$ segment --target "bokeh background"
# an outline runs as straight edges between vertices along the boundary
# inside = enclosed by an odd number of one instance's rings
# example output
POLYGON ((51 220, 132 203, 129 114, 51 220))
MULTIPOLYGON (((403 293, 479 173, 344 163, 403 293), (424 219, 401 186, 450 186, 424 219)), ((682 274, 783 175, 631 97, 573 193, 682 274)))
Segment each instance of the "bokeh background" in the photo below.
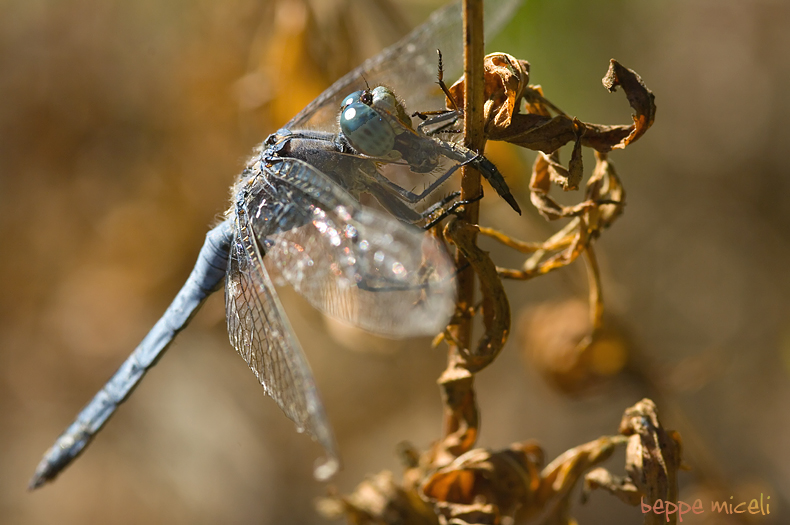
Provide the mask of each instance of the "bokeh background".
MULTIPOLYGON (((310 476, 319 447, 294 431, 228 344, 221 293, 214 296, 88 451, 54 483, 30 494, 25 487, 41 455, 118 366, 163 311, 188 274, 204 234, 228 203, 228 190, 252 147, 341 75, 424 19, 440 2, 273 1, 257 0, 200 1, 14 0, 0 2, 0 322, 0 523, 320 523, 312 502, 327 490, 310 476)), ((790 278, 790 174, 787 165, 790 71, 790 4, 781 0, 695 0, 639 1, 527 0, 510 27, 488 49, 509 52, 532 63, 532 78, 555 104, 586 121, 628 124, 630 111, 622 94, 608 95, 599 83, 612 57, 639 72, 658 99, 656 126, 634 146, 612 156, 628 192, 626 213, 598 243, 609 324, 619 327, 634 369, 572 396, 552 386, 522 351, 530 309, 551 302, 585 298, 586 281, 581 264, 530 282, 509 284, 516 332, 498 360, 478 377, 483 446, 500 447, 530 438, 540 440, 549 458, 598 436, 615 433, 623 410, 646 395, 655 397, 665 426, 681 430, 692 472, 681 474, 681 500, 771 496, 771 516, 755 516, 750 523, 786 523, 790 493, 790 278)), ((427 339, 392 343, 330 323, 287 290, 282 298, 313 368, 346 464, 334 485, 347 493, 369 473, 399 468, 394 449, 404 439, 423 449, 441 434, 441 406, 435 381, 444 366, 444 349, 431 350, 427 339)), ((483 221, 529 240, 544 238, 554 229, 531 210, 517 220, 492 197, 483 205, 483 221)), ((601 492, 575 511, 582 524, 640 523, 640 512, 601 492)), ((491 152, 524 206, 528 172, 513 151, 495 147, 491 152)), ((517 265, 520 258, 497 249, 493 255, 502 264, 517 265)), ((694 523, 728 522, 709 513, 687 519, 694 523)), ((620 473, 621 455, 607 465, 620 473)))

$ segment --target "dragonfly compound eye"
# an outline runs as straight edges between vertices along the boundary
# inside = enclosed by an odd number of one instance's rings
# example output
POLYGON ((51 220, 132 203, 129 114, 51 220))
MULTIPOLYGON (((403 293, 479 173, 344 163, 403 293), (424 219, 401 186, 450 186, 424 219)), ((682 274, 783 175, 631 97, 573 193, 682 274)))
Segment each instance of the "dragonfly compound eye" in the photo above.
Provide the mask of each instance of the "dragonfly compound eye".
POLYGON ((363 95, 366 91, 360 90, 348 95, 343 101, 341 105, 341 112, 349 106, 350 104, 360 102, 363 95))
POLYGON ((390 125, 372 108, 360 102, 344 103, 340 118, 340 127, 343 134, 350 144, 360 153, 374 157, 382 157, 389 153, 394 147, 395 132, 390 125))

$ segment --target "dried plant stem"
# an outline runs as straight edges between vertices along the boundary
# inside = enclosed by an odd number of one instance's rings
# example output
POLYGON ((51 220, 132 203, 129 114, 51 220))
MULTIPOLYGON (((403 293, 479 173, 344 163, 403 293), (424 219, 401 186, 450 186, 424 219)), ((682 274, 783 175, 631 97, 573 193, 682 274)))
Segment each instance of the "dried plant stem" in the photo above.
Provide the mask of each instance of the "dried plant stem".
MULTIPOLYGON (((456 253, 456 265, 459 270, 457 311, 460 315, 458 322, 450 327, 448 366, 438 381, 442 387, 445 409, 443 450, 455 457, 471 449, 476 442, 479 420, 473 387, 473 375, 466 365, 467 355, 471 346, 473 312, 475 301, 475 273, 460 249, 456 253)), ((464 144, 468 148, 479 152, 484 147, 483 122, 483 64, 484 50, 483 27, 483 0, 464 0, 463 5, 465 94, 464 99, 464 144)), ((477 198, 482 190, 479 172, 469 166, 462 168, 461 199, 465 200, 477 198)), ((478 202, 465 206, 465 212, 457 219, 474 225, 478 222, 479 210, 478 202)), ((476 243, 476 232, 473 232, 472 243, 476 243)))

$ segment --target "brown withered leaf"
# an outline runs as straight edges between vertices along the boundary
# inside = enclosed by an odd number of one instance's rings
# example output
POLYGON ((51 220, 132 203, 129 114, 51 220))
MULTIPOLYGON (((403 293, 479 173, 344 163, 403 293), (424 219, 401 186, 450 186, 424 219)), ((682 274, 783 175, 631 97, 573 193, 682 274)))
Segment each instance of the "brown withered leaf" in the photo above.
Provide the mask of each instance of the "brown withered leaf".
POLYGON ((577 136, 573 124, 573 119, 565 115, 560 115, 553 117, 541 115, 517 113, 511 117, 511 124, 506 128, 491 128, 488 135, 488 139, 506 141, 531 150, 539 150, 550 154, 571 141, 576 140, 577 136))
MULTIPOLYGON (((504 53, 494 53, 487 55, 484 59, 484 128, 487 132, 491 127, 509 127, 512 115, 518 113, 521 100, 528 85, 529 77, 529 63, 504 53)), ((464 79, 462 78, 448 89, 458 108, 464 106, 464 79)), ((448 107, 453 107, 449 100, 448 107)))
POLYGON ((497 268, 487 253, 476 246, 475 237, 478 231, 478 227, 459 220, 453 220, 448 223, 444 230, 446 238, 458 248, 472 267, 479 278, 482 300, 483 321, 485 332, 477 347, 468 357, 467 368, 474 373, 488 365, 498 354, 507 340, 510 330, 510 306, 501 281, 497 273, 497 268))
POLYGON ((612 149, 622 149, 639 138, 651 127, 655 119, 656 108, 654 95, 645 85, 640 76, 635 72, 621 65, 615 60, 611 58, 609 70, 602 80, 604 87, 611 92, 615 92, 618 86, 622 87, 632 108, 637 112, 632 116, 634 123, 631 133, 619 143, 613 146, 612 149))
MULTIPOLYGON (((559 157, 559 150, 548 155, 544 153, 540 152, 539 157, 545 163, 550 182, 559 185, 566 191, 577 190, 581 181, 583 174, 583 168, 581 154, 581 141, 577 139, 574 146, 569 167, 565 168, 560 162, 559 157)), ((531 181, 530 190, 535 190, 531 181)))
POLYGON ((577 132, 577 137, 571 155, 567 176, 553 182, 560 185, 566 191, 577 190, 582 179, 583 175, 582 148, 579 131, 581 127, 581 123, 576 119, 574 119, 574 127, 577 132))
POLYGON ((568 493, 584 472, 593 466, 611 457, 616 446, 621 441, 617 438, 604 436, 593 441, 570 449, 558 457, 543 469, 541 476, 541 485, 539 491, 540 500, 546 502, 557 496, 568 493))
POLYGON ((590 209, 586 218, 588 226, 591 230, 599 232, 609 227, 623 212, 626 195, 625 190, 612 162, 608 158, 608 154, 595 151, 596 165, 593 172, 586 185, 585 195, 588 202, 594 202, 598 205, 590 209))
MULTIPOLYGON (((544 97, 539 87, 529 86, 529 63, 502 52, 486 56, 485 62, 485 96, 484 115, 487 138, 491 140, 502 140, 530 149, 550 154, 569 142, 576 141, 575 149, 582 145, 603 152, 624 148, 642 136, 654 122, 656 109, 654 96, 637 74, 612 59, 603 83, 610 92, 614 92, 618 86, 622 87, 631 106, 636 113, 632 117, 634 123, 630 125, 604 125, 582 122, 560 111, 544 97), (521 100, 526 100, 525 113, 521 112, 521 100), (558 114, 552 118, 549 108, 558 114)), ((463 77, 449 89, 456 106, 448 103, 448 107, 463 107, 463 77)))
POLYGON ((573 151, 573 155, 568 169, 564 168, 559 161, 559 151, 548 155, 540 152, 535 160, 529 184, 531 201, 542 216, 548 220, 577 216, 584 214, 591 230, 599 231, 608 227, 622 212, 625 195, 624 189, 612 164, 605 153, 596 152, 596 167, 585 188, 585 200, 573 206, 565 206, 560 204, 549 195, 552 183, 560 184, 565 189, 578 189, 569 185, 581 180, 583 168, 582 168, 580 143, 578 140, 573 151))
POLYGON ((585 131, 582 140, 583 146, 592 148, 598 152, 607 153, 613 149, 632 133, 633 126, 617 125, 605 125, 589 123, 584 124, 585 131))
POLYGON ((441 389, 445 415, 445 435, 441 442, 436 446, 434 463, 438 465, 445 465, 456 457, 469 451, 474 445, 477 439, 479 431, 479 415, 477 408, 475 392, 473 387, 474 375, 464 364, 453 359, 437 381, 441 389))
POLYGON ((625 192, 613 165, 608 159, 607 154, 596 152, 596 167, 586 186, 584 201, 573 206, 562 206, 548 195, 551 184, 548 159, 542 153, 536 159, 530 184, 532 203, 548 220, 570 216, 574 217, 565 227, 544 242, 524 242, 487 227, 478 227, 479 232, 523 253, 532 254, 520 270, 504 268, 497 268, 498 274, 504 278, 526 280, 544 274, 572 263, 580 255, 591 249, 591 243, 598 238, 603 230, 609 227, 622 212, 625 196, 625 192))
POLYGON ((657 408, 652 400, 645 398, 625 411, 618 431, 628 438, 626 454, 626 471, 635 485, 651 504, 658 499, 676 502, 678 494, 677 474, 681 464, 681 445, 679 433, 665 430, 658 419, 657 408))
POLYGON ((541 471, 541 482, 536 494, 534 507, 523 517, 530 517, 538 513, 545 514, 541 522, 545 525, 564 525, 576 522, 570 515, 571 502, 570 498, 572 490, 585 471, 611 457, 617 445, 623 441, 620 436, 610 437, 604 436, 594 441, 576 447, 567 451, 558 457, 541 471))
POLYGON ((633 506, 639 505, 642 495, 633 483, 630 478, 614 475, 604 468, 597 468, 585 474, 582 496, 582 503, 587 501, 591 492, 597 489, 603 489, 614 495, 627 504, 633 506))
POLYGON ((431 507, 420 498, 415 491, 406 489, 396 483, 391 472, 382 471, 359 484, 351 495, 341 496, 332 491, 329 496, 319 499, 316 504, 318 512, 327 519, 336 520, 345 517, 349 523, 360 525, 396 525, 406 523, 418 525, 438 525, 438 520, 431 507))
POLYGON ((571 170, 564 168, 559 161, 559 155, 557 151, 549 155, 541 152, 536 156, 530 181, 530 198, 532 203, 543 217, 549 220, 555 220, 560 218, 578 216, 597 205, 593 200, 586 200, 573 206, 565 206, 560 204, 549 195, 552 183, 558 183, 565 189, 578 189, 578 184, 581 180, 583 169, 581 165, 581 148, 574 147, 574 152, 579 157, 571 161, 571 170))
MULTIPOLYGON (((630 505, 638 505, 644 496, 646 503, 652 505, 658 500, 677 502, 678 494, 677 473, 681 465, 681 443, 679 433, 672 431, 666 431, 659 421, 656 406, 652 400, 646 398, 625 410, 618 432, 626 437, 626 477, 617 476, 602 468, 590 472, 585 478, 584 499, 594 489, 603 488, 630 505)), ((678 520, 676 516, 665 516, 661 514, 647 513, 644 517, 644 525, 657 525, 666 521, 674 523, 678 520)))
POLYGON ((421 492, 446 522, 461 523, 499 523, 503 517, 513 518, 520 507, 531 504, 540 482, 540 471, 543 461, 543 452, 535 442, 515 443, 505 450, 495 451, 477 449, 469 451, 434 473, 423 483, 421 492))

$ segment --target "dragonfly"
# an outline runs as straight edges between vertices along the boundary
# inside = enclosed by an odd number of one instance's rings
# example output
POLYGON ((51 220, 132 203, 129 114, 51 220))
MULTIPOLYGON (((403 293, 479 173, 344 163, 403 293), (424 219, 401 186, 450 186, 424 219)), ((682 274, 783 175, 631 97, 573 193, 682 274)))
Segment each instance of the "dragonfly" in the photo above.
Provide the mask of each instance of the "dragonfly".
MULTIPOLYGON (((287 417, 322 446, 327 456, 314 469, 316 479, 327 480, 339 469, 340 461, 335 440, 306 358, 276 293, 276 285, 289 284, 315 307, 333 317, 376 334, 396 338, 435 334, 443 329, 453 313, 455 300, 455 266, 439 241, 417 225, 446 216, 454 194, 426 208, 424 204, 462 164, 476 166, 501 196, 520 212, 500 173, 487 159, 456 144, 425 134, 414 127, 395 91, 399 89, 419 104, 427 104, 430 98, 414 87, 430 85, 435 72, 431 54, 441 46, 460 57, 460 7, 456 4, 437 11, 423 26, 336 82, 281 129, 266 139, 257 149, 234 185, 232 202, 222 222, 209 231, 192 272, 166 311, 108 382, 82 410, 40 461, 29 486, 32 490, 53 479, 82 452, 193 317, 207 297, 224 286, 229 341, 287 417), (397 182, 426 176, 430 183, 418 193, 397 182), (375 206, 362 205, 366 194, 375 206), (382 85, 369 89, 368 79, 382 85)), ((489 30, 503 24, 516 2, 501 0, 488 18, 489 30)))

